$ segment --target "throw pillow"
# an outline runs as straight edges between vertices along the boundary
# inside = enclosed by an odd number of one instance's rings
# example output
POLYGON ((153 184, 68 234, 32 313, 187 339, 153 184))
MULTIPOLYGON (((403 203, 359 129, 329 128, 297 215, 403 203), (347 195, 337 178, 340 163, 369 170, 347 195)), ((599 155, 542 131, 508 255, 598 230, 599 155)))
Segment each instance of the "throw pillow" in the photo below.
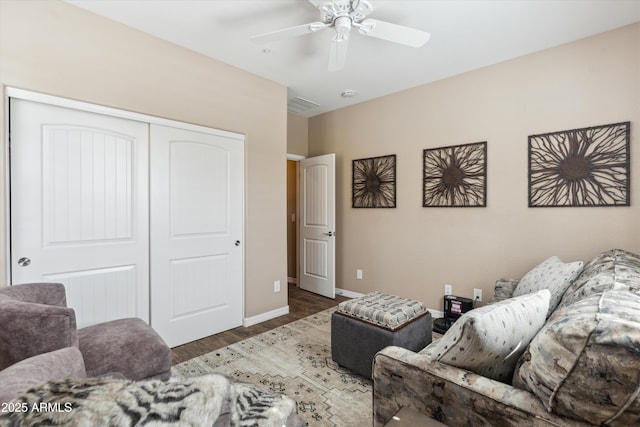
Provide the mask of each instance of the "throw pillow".
POLYGON ((429 346, 424 351, 431 359, 472 371, 480 375, 504 382, 510 382, 516 363, 528 344, 545 322, 551 292, 545 289, 535 293, 509 299, 475 309, 466 313, 455 322, 442 338, 429 346))
POLYGON ((590 296, 610 290, 629 290, 640 294, 640 277, 638 273, 640 269, 640 256, 620 249, 614 249, 600 254, 587 263, 578 277, 567 289, 558 307, 567 306, 590 296))
POLYGON ((502 278, 497 280, 494 287, 494 296, 489 300, 488 304, 492 304, 503 300, 511 298, 515 289, 519 282, 519 280, 515 279, 508 279, 502 278))
POLYGON ((640 425, 640 318, 640 295, 627 291, 612 290, 592 296, 568 306, 562 307, 553 315, 531 343, 528 350, 523 354, 514 375, 513 386, 530 391, 538 396, 548 411, 597 425, 640 425))
POLYGON ((559 303, 565 291, 582 271, 583 265, 582 261, 578 261, 570 263, 563 263, 557 256, 552 256, 535 267, 523 276, 513 292, 513 296, 519 296, 535 292, 544 289, 548 289, 551 294, 547 316, 550 316, 559 303))

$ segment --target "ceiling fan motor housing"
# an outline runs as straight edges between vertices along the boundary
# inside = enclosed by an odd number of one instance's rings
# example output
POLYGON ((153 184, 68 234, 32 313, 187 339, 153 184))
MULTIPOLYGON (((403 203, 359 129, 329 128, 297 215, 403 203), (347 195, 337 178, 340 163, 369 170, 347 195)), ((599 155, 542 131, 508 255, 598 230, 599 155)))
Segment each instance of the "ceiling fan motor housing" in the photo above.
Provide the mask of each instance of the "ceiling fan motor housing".
POLYGON ((344 35, 349 33, 351 29, 352 25, 352 21, 350 17, 348 16, 340 16, 335 19, 334 23, 335 31, 340 35, 344 35))
MULTIPOLYGON (((337 28, 339 18, 348 18, 351 23, 359 23, 369 14, 373 11, 373 7, 369 1, 365 0, 333 0, 322 3, 318 8, 321 12, 321 21, 325 24, 332 24, 337 28)), ((349 25, 349 30, 351 29, 351 25, 349 25)), ((341 20, 346 22, 346 19, 341 20)), ((339 24, 344 26, 346 24, 339 24)))

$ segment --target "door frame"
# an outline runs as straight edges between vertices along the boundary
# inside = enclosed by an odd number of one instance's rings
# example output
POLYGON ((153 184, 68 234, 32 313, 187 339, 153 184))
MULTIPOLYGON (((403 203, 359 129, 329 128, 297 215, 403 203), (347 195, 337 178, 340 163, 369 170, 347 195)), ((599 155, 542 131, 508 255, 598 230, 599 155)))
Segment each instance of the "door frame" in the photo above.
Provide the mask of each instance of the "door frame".
MULTIPOLYGON (((287 153, 286 158, 287 160, 296 161, 296 175, 295 179, 296 183, 296 222, 295 226, 296 232, 296 243, 300 232, 299 219, 298 213, 300 212, 300 192, 297 174, 298 176, 299 161, 307 158, 307 156, 287 153)), ((299 246, 295 252, 296 274, 296 287, 299 287, 298 279, 300 272, 300 267, 299 246)))
MULTIPOLYGON (((212 129, 222 136, 237 140, 244 145, 246 140, 244 134, 217 129, 208 127, 164 118, 100 105, 41 93, 7 86, 4 92, 5 117, 3 118, 6 124, 4 137, 5 145, 4 159, 5 179, 4 193, 5 205, 4 211, 5 219, 4 227, 5 237, 5 254, 1 262, 5 262, 6 270, 5 283, 11 284, 12 271, 11 260, 11 216, 10 193, 11 184, 10 177, 10 132, 9 128, 10 108, 10 98, 20 99, 110 116, 183 129, 198 132, 210 133, 212 129)), ((246 241, 242 246, 242 312, 243 320, 245 315, 245 273, 246 241)), ((246 178, 243 183, 243 197, 242 222, 243 236, 246 236, 246 216, 244 198, 246 194, 246 178)))

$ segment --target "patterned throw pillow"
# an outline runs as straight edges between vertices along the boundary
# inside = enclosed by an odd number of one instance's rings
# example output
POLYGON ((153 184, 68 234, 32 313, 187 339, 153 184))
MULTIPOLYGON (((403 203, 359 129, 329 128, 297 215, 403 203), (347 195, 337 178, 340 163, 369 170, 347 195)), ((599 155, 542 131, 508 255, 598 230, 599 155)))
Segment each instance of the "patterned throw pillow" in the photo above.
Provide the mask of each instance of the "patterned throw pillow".
POLYGON ((600 254, 587 263, 578 277, 566 291, 559 305, 561 307, 572 304, 587 297, 610 290, 629 290, 640 294, 640 261, 640 255, 618 249, 614 249, 600 254))
POLYGON ((494 295, 487 304, 493 304, 499 301, 505 300, 511 298, 515 289, 519 282, 519 280, 515 279, 511 279, 501 278, 496 281, 494 288, 494 295))
POLYGON ((441 339, 427 347, 423 353, 428 355, 431 359, 472 371, 480 375, 504 382, 510 382, 517 361, 531 340, 544 324, 549 304, 550 292, 545 289, 535 293, 509 299, 469 311, 457 320, 441 339))
POLYGON ((563 263, 557 256, 552 256, 535 267, 522 277, 514 291, 513 296, 519 296, 535 292, 544 289, 548 289, 551 294, 547 316, 550 316, 559 303, 565 291, 582 271, 583 265, 582 261, 578 261, 570 263, 563 263))
POLYGON ((547 409, 551 412, 598 425, 640 426, 640 295, 627 291, 611 290, 558 309, 534 339, 519 361, 512 383, 515 387, 527 390, 538 396, 547 409))

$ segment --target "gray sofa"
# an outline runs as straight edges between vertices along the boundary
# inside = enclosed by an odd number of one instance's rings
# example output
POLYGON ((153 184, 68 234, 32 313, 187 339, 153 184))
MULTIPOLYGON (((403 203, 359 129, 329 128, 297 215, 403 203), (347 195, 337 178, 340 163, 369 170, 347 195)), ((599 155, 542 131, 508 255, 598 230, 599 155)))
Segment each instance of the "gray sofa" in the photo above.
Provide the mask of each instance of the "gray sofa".
POLYGON ((387 347, 375 356, 373 369, 374 397, 374 426, 383 426, 401 407, 408 407, 451 426, 578 426, 601 425, 623 426, 640 425, 640 256, 626 251, 616 249, 599 254, 582 268, 581 263, 566 264, 559 281, 542 263, 520 280, 501 280, 496 283, 496 302, 465 314, 442 338, 419 352, 414 352, 398 347, 387 347), (518 344, 506 348, 506 355, 498 357, 490 364, 478 361, 484 353, 498 351, 503 337, 509 337, 513 334, 524 336, 518 344), (497 344, 468 349, 476 344, 477 336, 488 334, 497 344), (522 310, 530 317, 525 324, 503 320, 509 316, 517 318, 522 310), (487 320, 501 310, 501 325, 487 327, 487 320), (535 285, 544 287, 549 282, 549 289, 535 292, 535 285))
POLYGON ((168 424, 176 423, 222 427, 234 425, 283 425, 287 427, 302 427, 306 422, 295 412, 295 402, 286 396, 276 395, 252 386, 234 382, 217 374, 184 380, 170 380, 171 350, 157 333, 139 318, 120 319, 77 329, 74 310, 66 306, 65 286, 58 283, 32 283, 0 289, 0 365, 0 400, 4 409, 0 414, 0 425, 40 425, 43 413, 31 409, 41 405, 61 409, 47 413, 46 425, 137 425, 157 421, 159 416, 168 424))
POLYGON ((0 401, 7 402, 30 387, 52 379, 103 376, 108 375, 137 380, 150 378, 169 379, 172 361, 170 349, 158 334, 142 320, 135 318, 120 319, 77 329, 74 310, 66 305, 65 287, 59 283, 30 283, 0 289, 0 385, 0 401))

